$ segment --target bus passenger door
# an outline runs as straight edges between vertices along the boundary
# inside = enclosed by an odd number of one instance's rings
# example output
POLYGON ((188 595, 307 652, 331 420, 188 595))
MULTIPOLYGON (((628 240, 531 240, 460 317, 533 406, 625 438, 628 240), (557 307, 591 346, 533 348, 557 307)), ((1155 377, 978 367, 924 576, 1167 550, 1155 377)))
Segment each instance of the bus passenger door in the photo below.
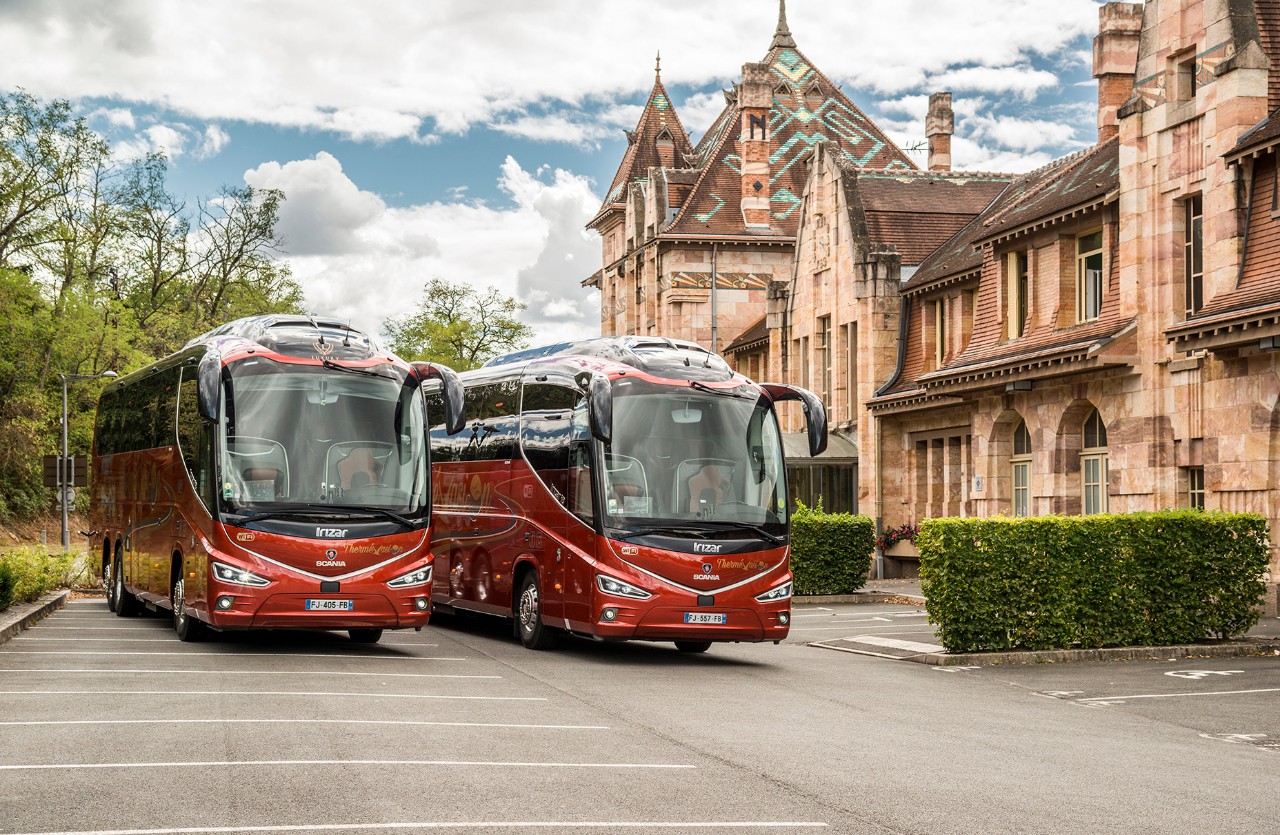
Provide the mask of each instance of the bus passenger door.
POLYGON ((557 566, 563 586, 564 616, 566 620, 587 623, 591 621, 590 603, 595 581, 596 507, 591 449, 592 445, 586 396, 578 392, 571 422, 568 453, 569 488, 567 498, 569 514, 565 516, 561 534, 563 555, 557 566))

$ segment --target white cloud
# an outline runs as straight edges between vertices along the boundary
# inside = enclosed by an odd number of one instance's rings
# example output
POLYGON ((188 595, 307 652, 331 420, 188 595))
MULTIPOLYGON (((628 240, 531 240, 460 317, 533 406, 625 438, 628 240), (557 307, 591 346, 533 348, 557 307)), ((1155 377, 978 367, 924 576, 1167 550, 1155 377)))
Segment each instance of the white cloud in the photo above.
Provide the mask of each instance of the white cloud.
MULTIPOLYGON (((766 52, 777 17, 774 3, 706 0, 693 6, 680 0, 611 5, 606 15, 583 1, 455 3, 390 0, 372 5, 310 0, 195 4, 179 0, 69 0, 56 4, 23 3, 0 15, 0 54, 5 56, 5 81, 45 97, 94 97, 166 108, 198 123, 239 121, 335 131, 355 139, 428 138, 494 122, 533 132, 539 125, 525 121, 532 106, 550 104, 590 113, 597 104, 648 90, 653 52, 661 47, 665 85, 731 84, 743 62, 766 52)), ((946 0, 868 0, 849 4, 793 0, 787 14, 800 47, 833 79, 890 94, 941 81, 966 90, 1031 93, 1046 84, 1033 59, 1075 65, 1081 58, 1077 39, 1097 29, 1096 0, 988 0, 973 4, 946 0)), ((691 100, 690 127, 706 121, 709 102, 691 100)), ((585 141, 570 131, 568 142, 585 141)))
POLYGON ((968 136, 976 141, 995 145, 1005 149, 1024 152, 1075 144, 1082 147, 1094 141, 1093 125, 1087 125, 1089 135, 1086 141, 1078 139, 1078 124, 1031 119, 1023 119, 1007 116, 973 116, 964 121, 968 136))
POLYGON ((207 159, 218 155, 230 141, 230 135, 218 125, 211 124, 206 126, 196 155, 201 159, 207 159))
POLYGON ((245 181, 253 186, 282 188, 287 198, 281 209, 281 229, 288 240, 288 259, 312 309, 348 319, 376 332, 388 318, 407 312, 418 304, 424 284, 435 276, 481 289, 493 287, 530 305, 522 318, 535 328, 539 342, 592 335, 599 332, 599 311, 595 292, 579 286, 599 257, 599 243, 582 229, 600 202, 585 178, 557 169, 545 175, 527 171, 509 156, 498 171, 498 184, 512 199, 512 206, 497 209, 474 201, 436 202, 404 208, 388 207, 381 199, 352 182, 336 158, 322 152, 313 159, 266 163, 245 173, 245 181))
POLYGON ((1059 78, 1052 73, 1027 66, 1011 67, 967 67, 952 69, 932 75, 925 82, 932 88, 941 90, 962 91, 980 91, 998 93, 1012 93, 1029 100, 1042 90, 1059 85, 1059 78))
POLYGON ((696 136, 703 134, 724 110, 727 105, 722 91, 709 93, 697 93, 691 96, 682 104, 677 105, 677 111, 684 127, 696 136))

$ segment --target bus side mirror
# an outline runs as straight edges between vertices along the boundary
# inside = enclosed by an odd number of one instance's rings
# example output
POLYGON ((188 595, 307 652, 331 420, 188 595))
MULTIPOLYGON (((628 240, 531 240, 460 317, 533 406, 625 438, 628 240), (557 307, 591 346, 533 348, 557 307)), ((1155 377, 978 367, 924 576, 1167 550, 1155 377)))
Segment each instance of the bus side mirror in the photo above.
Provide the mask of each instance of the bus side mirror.
POLYGON ((760 386, 774 402, 793 400, 800 402, 806 418, 810 455, 815 457, 826 450, 828 438, 827 418, 824 404, 815 394, 801 387, 782 384, 767 383, 760 386))
POLYGON ((441 381, 441 392, 445 410, 445 427, 448 434, 455 434, 462 430, 464 423, 464 391, 463 386, 456 372, 446 366, 440 364, 418 361, 411 364, 420 384, 429 379, 437 379, 441 381))
POLYGON ((610 383, 606 376, 599 374, 594 374, 589 382, 588 389, 590 427, 593 437, 605 444, 611 443, 612 431, 612 391, 610 383))
POLYGON ((198 411, 201 417, 210 422, 216 422, 219 414, 221 384, 221 357, 215 349, 209 349, 200 360, 197 369, 197 389, 198 411))

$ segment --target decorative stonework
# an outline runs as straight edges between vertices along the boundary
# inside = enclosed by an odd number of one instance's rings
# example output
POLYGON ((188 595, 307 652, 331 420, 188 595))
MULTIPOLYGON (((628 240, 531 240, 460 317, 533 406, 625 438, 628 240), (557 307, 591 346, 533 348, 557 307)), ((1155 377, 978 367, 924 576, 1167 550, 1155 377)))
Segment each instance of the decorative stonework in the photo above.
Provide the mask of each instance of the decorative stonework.
MULTIPOLYGON (((733 289, 748 290, 765 289, 771 277, 769 274, 734 272, 716 272, 716 288, 726 290, 733 289)), ((670 286, 674 289, 710 289, 712 273, 706 272, 683 271, 672 274, 670 278, 670 286)))

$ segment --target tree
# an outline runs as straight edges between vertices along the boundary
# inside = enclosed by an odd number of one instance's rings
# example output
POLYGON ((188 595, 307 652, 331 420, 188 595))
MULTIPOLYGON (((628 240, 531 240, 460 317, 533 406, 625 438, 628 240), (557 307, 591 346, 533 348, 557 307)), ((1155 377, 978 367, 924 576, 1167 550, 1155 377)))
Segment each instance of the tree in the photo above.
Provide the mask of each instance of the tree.
POLYGON ((438 361, 458 370, 477 368, 495 355, 525 347, 533 334, 533 329, 517 320, 516 315, 528 306, 491 288, 482 295, 473 287, 433 277, 426 285, 423 300, 414 313, 388 320, 383 326, 392 350, 406 359, 438 361))

